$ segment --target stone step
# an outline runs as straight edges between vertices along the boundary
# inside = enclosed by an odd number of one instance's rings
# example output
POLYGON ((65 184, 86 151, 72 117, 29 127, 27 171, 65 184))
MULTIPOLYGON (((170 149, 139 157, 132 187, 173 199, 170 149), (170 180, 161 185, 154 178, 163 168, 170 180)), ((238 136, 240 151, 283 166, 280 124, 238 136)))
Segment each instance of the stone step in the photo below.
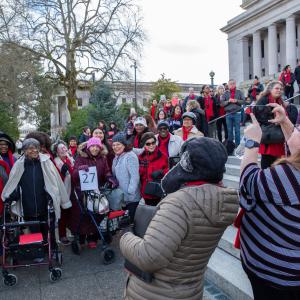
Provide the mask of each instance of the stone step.
POLYGON ((223 183, 225 187, 227 187, 237 189, 239 188, 239 176, 236 176, 230 175, 226 173, 225 173, 223 177, 223 183))
POLYGON ((224 251, 240 260, 240 250, 235 248, 233 244, 236 237, 237 231, 237 229, 232 225, 233 226, 228 226, 228 227, 225 231, 220 241, 219 242, 218 247, 224 251))
POLYGON ((253 299, 253 295, 251 286, 246 274, 242 268, 240 260, 222 249, 217 248, 211 257, 209 261, 205 276, 208 281, 213 283, 219 289, 233 300, 249 300, 253 299))
POLYGON ((241 162, 241 159, 240 159, 235 156, 228 156, 227 164, 235 165, 240 166, 241 162))
POLYGON ((226 169, 226 174, 229 175, 236 176, 240 176, 240 165, 228 164, 228 163, 225 165, 226 169))

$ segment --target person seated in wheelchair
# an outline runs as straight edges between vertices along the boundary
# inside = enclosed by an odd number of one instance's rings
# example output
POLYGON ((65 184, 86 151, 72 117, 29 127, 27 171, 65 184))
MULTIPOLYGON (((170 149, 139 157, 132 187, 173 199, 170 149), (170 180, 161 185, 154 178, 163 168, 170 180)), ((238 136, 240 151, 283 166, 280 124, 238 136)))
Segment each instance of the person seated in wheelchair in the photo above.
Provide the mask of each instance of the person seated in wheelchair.
MULTIPOLYGON (((39 226, 33 225, 28 227, 31 233, 35 233, 39 232, 43 234, 43 241, 47 240, 48 227, 47 223, 48 217, 48 204, 50 200, 52 203, 56 220, 60 219, 60 207, 65 209, 70 208, 72 204, 69 198, 61 178, 55 166, 48 155, 40 153, 40 144, 36 139, 30 138, 24 140, 22 148, 24 155, 19 158, 14 165, 10 173, 8 181, 3 190, 2 195, 3 201, 11 203, 11 213, 20 217, 26 222, 34 221, 43 222, 39 226)), ((52 245, 56 245, 54 230, 55 221, 53 218, 53 233, 51 237, 52 245)))

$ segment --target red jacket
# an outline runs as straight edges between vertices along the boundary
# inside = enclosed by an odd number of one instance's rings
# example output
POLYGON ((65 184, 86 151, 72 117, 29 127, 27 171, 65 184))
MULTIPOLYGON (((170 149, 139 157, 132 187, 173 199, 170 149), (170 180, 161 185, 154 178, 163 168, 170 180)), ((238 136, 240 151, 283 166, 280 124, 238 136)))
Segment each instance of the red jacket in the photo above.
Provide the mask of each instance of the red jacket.
POLYGON ((139 163, 140 165, 139 170, 141 185, 141 194, 144 199, 152 199, 152 197, 144 194, 145 189, 147 182, 149 182, 154 181, 151 175, 154 172, 160 170, 162 171, 164 176, 168 171, 168 158, 156 147, 155 151, 152 153, 145 151, 138 157, 139 159, 139 163))

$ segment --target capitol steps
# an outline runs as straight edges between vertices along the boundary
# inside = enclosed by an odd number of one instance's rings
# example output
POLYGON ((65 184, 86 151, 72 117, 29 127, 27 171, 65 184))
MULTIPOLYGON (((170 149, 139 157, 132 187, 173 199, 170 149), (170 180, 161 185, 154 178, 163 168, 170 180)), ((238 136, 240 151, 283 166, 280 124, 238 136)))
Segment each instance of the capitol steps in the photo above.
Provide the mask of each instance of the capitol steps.
MULTIPOLYGON (((249 281, 241 265, 240 256, 240 251, 232 246, 236 235, 237 229, 232 226, 229 226, 224 233, 219 243, 217 248, 210 259, 205 276, 207 282, 212 284, 215 288, 206 288, 206 290, 216 291, 214 296, 213 291, 208 297, 205 293, 205 299, 216 300, 216 299, 247 300, 253 299, 252 289, 249 281)), ((240 164, 241 160, 231 155, 228 159, 226 166, 226 173, 223 180, 225 186, 238 189, 239 184, 240 164)))

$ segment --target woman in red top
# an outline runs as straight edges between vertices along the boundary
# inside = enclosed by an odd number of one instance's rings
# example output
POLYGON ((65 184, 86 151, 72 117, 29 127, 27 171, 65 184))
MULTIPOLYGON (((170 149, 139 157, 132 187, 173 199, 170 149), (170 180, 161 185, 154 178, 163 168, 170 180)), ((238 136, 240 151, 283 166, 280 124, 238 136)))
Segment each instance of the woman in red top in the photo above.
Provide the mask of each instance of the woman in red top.
MULTIPOLYGON (((285 66, 281 74, 280 73, 279 81, 281 81, 284 87, 284 92, 286 97, 289 98, 293 97, 294 93, 294 87, 293 87, 295 79, 294 73, 292 73, 290 65, 286 65, 288 66, 285 66)), ((292 98, 291 103, 293 103, 293 99, 292 98)))
MULTIPOLYGON (((269 120, 274 118, 272 112, 271 114, 271 109, 267 110, 263 107, 259 107, 259 105, 267 105, 270 103, 276 103, 285 107, 286 109, 287 103, 282 102, 282 95, 283 87, 282 83, 278 81, 275 81, 268 84, 264 92, 262 92, 260 99, 259 98, 256 104, 258 106, 254 108, 254 113, 257 119, 261 125, 266 125, 270 124, 269 120)), ((269 167, 279 158, 285 155, 285 150, 284 137, 281 143, 273 143, 270 137, 270 143, 266 144, 261 144, 260 147, 259 152, 261 155, 261 168, 265 169, 269 167)))
POLYGON ((224 95, 225 91, 225 89, 223 85, 219 85, 216 90, 215 101, 216 102, 217 112, 216 117, 223 117, 216 121, 217 133, 219 141, 222 142, 222 127, 223 127, 225 135, 225 140, 227 140, 228 136, 227 126, 226 122, 225 113, 225 108, 220 105, 221 101, 221 97, 224 95))
POLYGON ((163 177, 168 171, 168 160, 167 156, 162 153, 158 148, 156 144, 157 141, 155 135, 151 132, 143 134, 141 142, 144 147, 144 152, 138 157, 140 166, 139 169, 141 185, 141 194, 144 199, 146 204, 154 206, 160 202, 161 198, 146 194, 145 193, 146 184, 149 182, 160 182, 163 177))
POLYGON ((152 119, 155 120, 157 119, 158 109, 158 104, 156 99, 155 98, 152 102, 152 104, 150 112, 152 119))

